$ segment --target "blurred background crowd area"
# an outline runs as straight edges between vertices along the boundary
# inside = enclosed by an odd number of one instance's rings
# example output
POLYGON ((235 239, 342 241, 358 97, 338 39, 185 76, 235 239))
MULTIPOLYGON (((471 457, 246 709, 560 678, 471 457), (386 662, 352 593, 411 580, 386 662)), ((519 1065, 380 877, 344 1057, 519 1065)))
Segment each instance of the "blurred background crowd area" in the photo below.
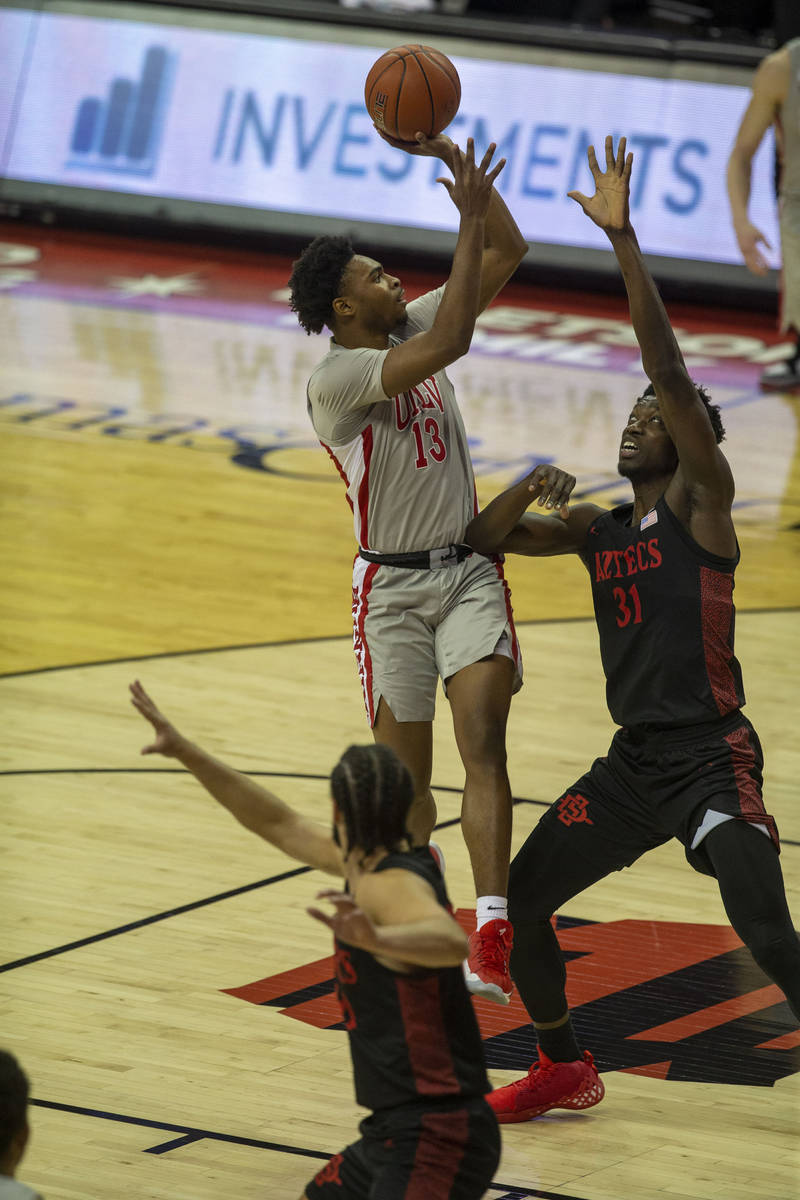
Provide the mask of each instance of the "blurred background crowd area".
POLYGON ((425 12, 567 26, 571 28, 697 39, 711 43, 730 42, 762 48, 766 52, 800 35, 800 0, 328 0, 344 8, 380 11, 387 13, 425 12))

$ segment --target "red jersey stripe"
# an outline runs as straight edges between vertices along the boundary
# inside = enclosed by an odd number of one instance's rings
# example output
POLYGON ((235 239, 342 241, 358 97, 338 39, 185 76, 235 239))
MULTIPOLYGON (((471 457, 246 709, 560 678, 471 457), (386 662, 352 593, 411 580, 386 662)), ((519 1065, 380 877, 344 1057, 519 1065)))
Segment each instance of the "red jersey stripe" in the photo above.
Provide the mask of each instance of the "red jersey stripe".
POLYGON ((369 603, 369 595, 374 577, 380 567, 378 563, 369 563, 359 588, 353 587, 353 631, 354 649, 361 681, 365 704, 370 725, 374 726, 375 714, 372 686, 373 682, 373 672, 370 652, 365 633, 365 624, 369 603))
POLYGON ((701 625, 707 675, 713 698, 720 715, 725 715, 739 707, 740 702, 734 677, 730 665, 733 656, 731 632, 733 612, 733 575, 702 566, 700 570, 701 614, 701 625))
POLYGON ((360 524, 359 546, 364 549, 370 549, 368 523, 369 489, 369 473, 373 444, 373 435, 372 426, 368 425, 362 432, 362 446, 364 462, 363 473, 358 492, 358 500, 360 524))
POLYGON ((518 670, 520 669, 521 663, 521 656, 515 628, 509 587, 505 578, 502 564, 499 560, 495 560, 494 564, 499 579, 502 585, 503 589, 506 610, 510 631, 512 655, 518 670))
POLYGON ((397 993, 410 1064, 417 1092, 420 1097, 431 1095, 440 1097, 448 1093, 458 1095, 461 1091, 450 1049, 448 1033, 443 1023, 439 975, 432 975, 426 978, 396 978, 397 993))
POLYGON ((349 495, 349 490, 350 484, 346 474, 342 466, 330 446, 321 441, 320 444, 327 453, 335 466, 340 477, 343 481, 347 490, 346 495, 347 501, 353 511, 353 505, 349 495))
POLYGON ((773 817, 765 811, 759 785, 752 777, 751 770, 755 760, 755 753, 751 744, 749 731, 746 725, 740 725, 724 738, 731 750, 731 760, 742 816, 748 822, 765 825, 776 847, 780 848, 777 827, 773 817))

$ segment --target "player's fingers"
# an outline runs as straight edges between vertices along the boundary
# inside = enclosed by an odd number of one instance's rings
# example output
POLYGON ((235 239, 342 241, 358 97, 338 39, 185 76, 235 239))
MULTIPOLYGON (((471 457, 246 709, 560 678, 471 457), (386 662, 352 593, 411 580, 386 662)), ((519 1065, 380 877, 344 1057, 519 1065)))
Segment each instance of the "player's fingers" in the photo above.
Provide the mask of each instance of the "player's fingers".
POLYGON ((590 145, 587 150, 587 157, 591 173, 595 181, 600 177, 601 173, 595 152, 594 146, 590 145))
POLYGON ((467 162, 470 166, 474 166, 475 162, 474 149, 474 139, 470 137, 467 140, 465 153, 467 162))
POLYGON ((634 157, 633 152, 630 152, 626 158, 624 168, 622 173, 622 177, 626 182, 630 180, 632 166, 634 157))
POLYGON ((569 191, 567 196, 577 202, 585 212, 590 199, 578 191, 569 191))
POLYGON ((613 139, 612 135, 607 135, 604 142, 606 165, 607 170, 612 170, 615 166, 615 161, 613 147, 613 139))
POLYGON ((445 177, 438 177, 435 182, 442 184, 448 192, 452 199, 454 187, 453 181, 445 177))
POLYGON ((496 143, 492 142, 488 146, 479 166, 479 171, 484 174, 488 171, 492 158, 496 150, 496 143))
POLYGON ((506 158, 499 159, 499 161, 490 173, 486 176, 487 180, 492 185, 497 177, 504 168, 507 162, 506 158))
POLYGON ((771 244, 762 232, 759 229, 757 232, 756 243, 760 242, 765 246, 770 249, 772 248, 771 244))
POLYGON ((307 907, 306 911, 310 916, 331 928, 333 927, 332 923, 332 919, 329 915, 314 907, 307 907))

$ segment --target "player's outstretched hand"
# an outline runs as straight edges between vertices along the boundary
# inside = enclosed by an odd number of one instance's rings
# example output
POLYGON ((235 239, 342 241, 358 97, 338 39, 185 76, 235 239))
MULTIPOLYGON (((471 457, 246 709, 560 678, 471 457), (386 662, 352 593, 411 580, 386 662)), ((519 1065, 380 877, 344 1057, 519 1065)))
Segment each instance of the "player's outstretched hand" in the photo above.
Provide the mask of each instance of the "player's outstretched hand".
POLYGON ((333 915, 314 907, 307 908, 308 914, 329 927, 338 939, 349 944, 372 952, 376 949, 378 940, 375 927, 370 919, 356 904, 351 895, 331 889, 326 889, 317 893, 317 900, 325 900, 333 904, 335 910, 333 915))
POLYGON ((608 234, 619 233, 630 228, 629 207, 630 179, 633 160, 633 153, 626 155, 626 137, 621 137, 615 156, 613 148, 613 138, 609 135, 605 140, 606 171, 601 172, 593 145, 588 148, 587 156, 595 187, 595 194, 590 198, 577 191, 569 191, 568 196, 576 201, 591 220, 608 234))
POLYGON ((564 520, 569 516, 568 500, 576 484, 576 477, 551 464, 540 464, 531 473, 528 489, 531 493, 530 504, 537 500, 539 505, 552 510, 564 520))
POLYGON ((129 685, 132 704, 152 726, 156 736, 154 741, 142 748, 141 755, 156 753, 169 757, 175 757, 183 739, 175 728, 159 710, 140 682, 137 680, 129 685))
POLYGON ((476 163, 473 138, 468 138, 465 153, 454 145, 451 166, 454 176, 453 180, 442 177, 435 180, 445 187, 462 217, 475 217, 484 218, 487 212, 495 180, 506 164, 506 158, 501 158, 493 167, 491 164, 496 148, 495 142, 489 145, 480 163, 476 163))

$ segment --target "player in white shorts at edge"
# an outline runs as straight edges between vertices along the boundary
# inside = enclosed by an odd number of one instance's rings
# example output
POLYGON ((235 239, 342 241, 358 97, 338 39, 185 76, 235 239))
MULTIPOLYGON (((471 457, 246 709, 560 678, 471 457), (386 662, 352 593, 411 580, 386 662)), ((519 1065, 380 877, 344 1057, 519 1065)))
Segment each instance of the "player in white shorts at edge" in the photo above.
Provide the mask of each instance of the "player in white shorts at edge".
MULTIPOLYGON (((511 696, 522 684, 522 664, 500 557, 475 554, 463 541, 466 525, 477 511, 474 477, 463 422, 445 368, 468 351, 476 319, 512 275, 528 246, 493 184, 505 161, 492 165, 494 144, 477 165, 471 138, 464 153, 444 134, 428 139, 418 133, 416 143, 386 142, 412 153, 439 157, 454 177, 442 180, 461 217, 448 283, 406 304, 401 283, 372 258, 356 253, 347 237, 318 236, 293 265, 290 304, 308 333, 331 329, 330 349, 308 380, 308 407, 313 427, 346 486, 359 548, 353 575, 354 647, 374 740, 390 746, 410 768, 416 790, 408 826, 417 844, 427 844, 437 817, 431 790, 432 730, 438 676, 443 680, 466 777, 460 822, 471 862, 477 898, 477 928, 470 939, 465 973, 472 992, 506 1004, 513 990, 508 966, 513 934, 506 914, 512 816, 504 740, 511 696)), ((552 466, 543 466, 540 502, 554 509, 565 505, 575 479, 552 466)))

